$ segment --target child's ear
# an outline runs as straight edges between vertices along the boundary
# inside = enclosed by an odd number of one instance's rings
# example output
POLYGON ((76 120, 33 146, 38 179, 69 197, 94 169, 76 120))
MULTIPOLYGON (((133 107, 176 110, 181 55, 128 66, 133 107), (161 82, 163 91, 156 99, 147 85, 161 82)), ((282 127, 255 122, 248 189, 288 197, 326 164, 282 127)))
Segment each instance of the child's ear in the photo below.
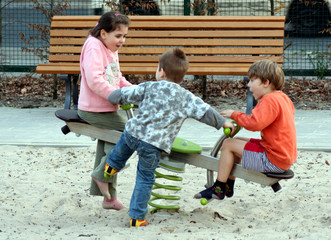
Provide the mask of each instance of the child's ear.
POLYGON ((270 88, 271 90, 275 90, 276 89, 274 85, 272 84, 270 80, 267 79, 264 83, 264 87, 266 88, 270 88))
POLYGON ((106 31, 103 29, 100 30, 100 35, 101 39, 105 39, 105 37, 106 31))
POLYGON ((270 80, 266 79, 267 80, 263 83, 264 87, 268 87, 271 83, 270 80))
POLYGON ((163 68, 161 68, 160 72, 160 76, 161 78, 165 78, 166 76, 166 74, 163 68))

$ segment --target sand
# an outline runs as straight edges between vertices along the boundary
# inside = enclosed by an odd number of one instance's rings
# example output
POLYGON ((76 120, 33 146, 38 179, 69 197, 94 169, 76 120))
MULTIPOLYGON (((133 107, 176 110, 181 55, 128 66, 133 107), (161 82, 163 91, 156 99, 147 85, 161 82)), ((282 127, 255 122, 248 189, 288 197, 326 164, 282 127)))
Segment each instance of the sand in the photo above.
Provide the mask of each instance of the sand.
POLYGON ((71 148, 33 147, 21 146, 0 146, 1 180, 0 239, 117 239, 142 239, 146 240, 165 239, 204 239, 310 239, 331 239, 331 203, 330 174, 331 152, 317 152, 299 151, 297 162, 291 168, 296 173, 293 179, 281 181, 282 189, 275 194, 270 187, 264 188, 255 183, 247 183, 239 178, 236 182, 235 195, 222 201, 213 201, 203 207, 193 196, 197 192, 203 190, 206 179, 206 170, 187 165, 184 173, 167 173, 183 177, 182 182, 171 182, 171 184, 182 186, 182 190, 175 193, 167 191, 166 194, 175 194, 182 198, 175 203, 182 207, 177 211, 160 211, 146 216, 151 225, 143 228, 129 228, 128 210, 131 194, 134 186, 137 155, 130 158, 130 167, 118 174, 118 197, 127 207, 121 211, 105 210, 101 207, 102 197, 89 196, 90 175, 94 160, 95 147, 71 148))

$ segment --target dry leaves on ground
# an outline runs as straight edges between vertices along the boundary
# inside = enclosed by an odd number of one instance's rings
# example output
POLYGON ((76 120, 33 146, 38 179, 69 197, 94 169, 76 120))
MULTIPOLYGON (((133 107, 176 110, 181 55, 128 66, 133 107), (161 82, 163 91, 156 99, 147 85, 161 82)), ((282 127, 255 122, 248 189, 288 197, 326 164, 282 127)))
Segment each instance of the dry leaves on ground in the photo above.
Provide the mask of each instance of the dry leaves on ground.
MULTIPOLYGON (((52 75, 37 75, 26 75, 19 77, 2 77, 0 80, 0 106, 29 107, 63 107, 65 91, 65 82, 59 79, 56 88, 57 99, 53 100, 53 85, 54 81, 52 75)), ((331 79, 302 78, 291 78, 286 80, 284 91, 291 99, 294 103, 297 109, 318 109, 331 110, 331 79)), ((214 106, 220 104, 225 105, 229 103, 233 105, 244 103, 246 98, 246 82, 242 80, 207 80, 206 87, 207 102, 214 106)), ((203 81, 199 79, 195 80, 184 80, 182 86, 189 90, 198 96, 202 97, 203 81)), ((151 79, 150 77, 134 76, 131 75, 126 78, 135 84, 151 79)))

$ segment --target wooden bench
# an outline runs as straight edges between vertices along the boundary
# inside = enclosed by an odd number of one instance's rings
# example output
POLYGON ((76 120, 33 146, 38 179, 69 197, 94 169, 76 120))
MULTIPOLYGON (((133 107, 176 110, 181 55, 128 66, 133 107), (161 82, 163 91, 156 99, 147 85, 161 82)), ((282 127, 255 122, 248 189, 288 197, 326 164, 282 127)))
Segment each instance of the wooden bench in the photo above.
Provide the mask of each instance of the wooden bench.
MULTIPOLYGON (((285 16, 130 16, 131 24, 125 44, 119 51, 120 68, 123 74, 155 74, 159 56, 167 50, 179 46, 187 55, 190 62, 190 67, 186 75, 240 75, 245 76, 250 65, 255 61, 268 58, 282 65, 283 61, 284 30, 285 16)), ((39 64, 36 69, 37 74, 60 74, 61 78, 66 79, 66 95, 65 108, 70 108, 71 102, 71 95, 73 95, 73 106, 77 107, 78 92, 77 83, 80 72, 79 64, 80 52, 89 30, 95 26, 100 16, 55 16, 52 20, 50 34, 49 63, 39 64)))

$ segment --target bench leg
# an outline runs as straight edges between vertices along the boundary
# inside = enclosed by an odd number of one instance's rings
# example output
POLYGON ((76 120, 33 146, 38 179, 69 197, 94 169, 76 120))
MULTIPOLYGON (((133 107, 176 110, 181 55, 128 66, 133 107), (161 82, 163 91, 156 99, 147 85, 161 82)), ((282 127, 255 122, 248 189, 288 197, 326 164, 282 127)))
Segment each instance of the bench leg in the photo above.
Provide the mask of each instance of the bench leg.
POLYGON ((69 75, 61 74, 60 77, 60 79, 65 81, 65 102, 64 109, 70 109, 71 105, 71 99, 73 96, 73 105, 74 109, 77 109, 78 101, 78 88, 77 84, 79 77, 79 75, 75 75, 67 74, 69 75))
POLYGON ((77 83, 79 79, 80 75, 73 75, 72 78, 72 90, 73 106, 74 110, 77 110, 78 108, 78 87, 77 83))
POLYGON ((205 75, 203 75, 201 79, 202 79, 202 98, 205 102, 207 99, 207 76, 205 75))
POLYGON ((65 102, 64 109, 70 109, 71 101, 71 82, 70 75, 61 74, 60 77, 60 79, 65 81, 65 102))
MULTIPOLYGON (((247 86, 247 97, 246 114, 249 115, 250 115, 253 108, 256 106, 257 102, 254 98, 251 92, 247 86)), ((248 84, 249 80, 247 76, 245 76, 244 79, 248 84)))

